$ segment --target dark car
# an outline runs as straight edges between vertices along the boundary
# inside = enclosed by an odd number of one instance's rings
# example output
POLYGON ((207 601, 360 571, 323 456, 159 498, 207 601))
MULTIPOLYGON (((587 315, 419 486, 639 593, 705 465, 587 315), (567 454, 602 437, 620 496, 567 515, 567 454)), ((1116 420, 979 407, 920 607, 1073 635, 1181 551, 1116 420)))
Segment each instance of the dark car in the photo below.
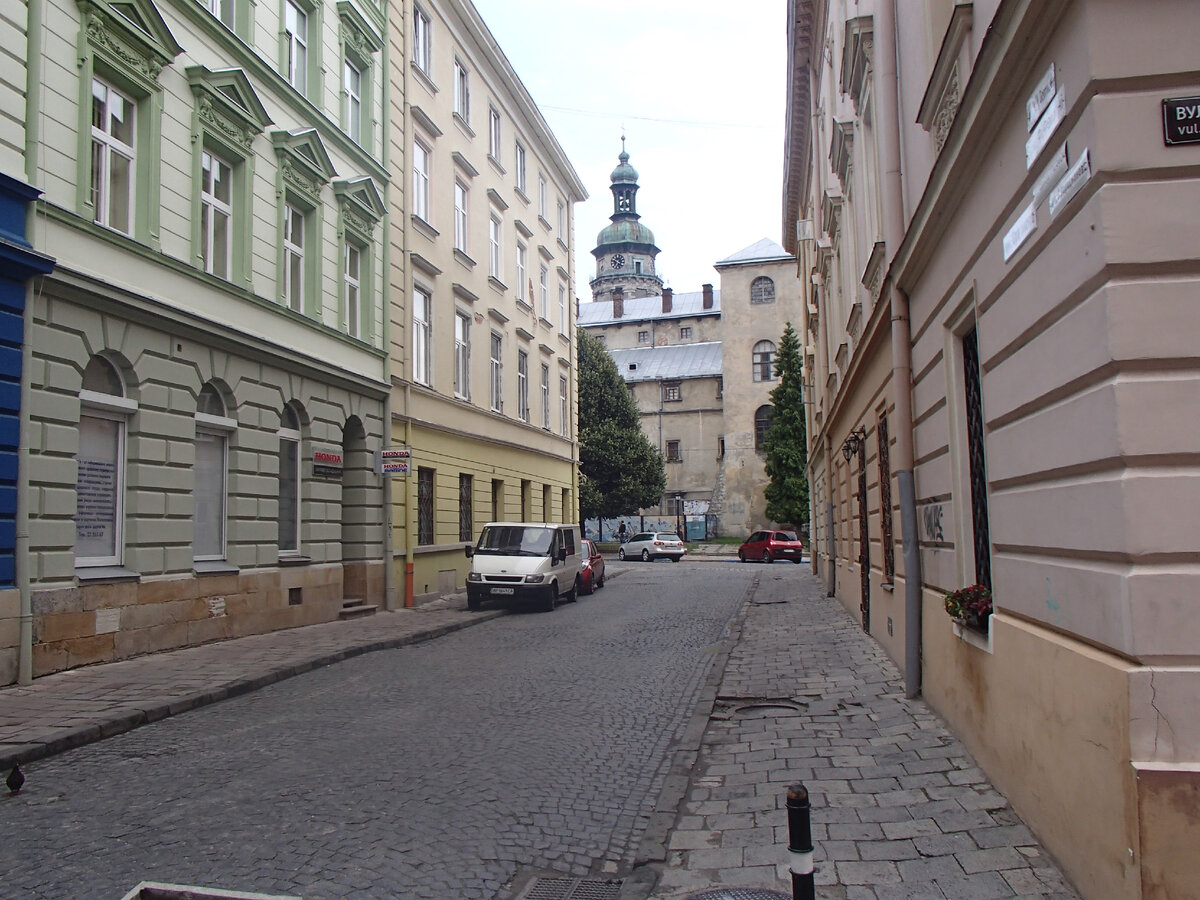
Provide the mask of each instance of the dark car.
POLYGON ((804 549, 803 544, 795 532, 767 530, 752 533, 738 548, 738 557, 742 562, 757 561, 771 563, 778 559, 789 560, 797 564, 801 563, 804 549))
POLYGON ((604 560, 593 541, 585 538, 583 542, 581 571, 582 589, 586 594, 593 594, 595 590, 604 586, 605 582, 605 565, 604 560))

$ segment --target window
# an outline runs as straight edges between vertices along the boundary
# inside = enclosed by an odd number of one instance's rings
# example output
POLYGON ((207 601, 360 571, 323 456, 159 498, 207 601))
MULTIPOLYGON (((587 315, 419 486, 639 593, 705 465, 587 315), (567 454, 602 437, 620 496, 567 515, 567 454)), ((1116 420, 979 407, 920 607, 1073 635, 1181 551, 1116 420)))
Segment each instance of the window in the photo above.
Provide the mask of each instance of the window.
POLYGON ((560 333, 564 335, 568 334, 567 294, 565 285, 559 284, 558 289, 558 299, 560 323, 560 333))
POLYGON ((502 222, 498 214, 493 211, 489 220, 489 276, 501 280, 501 244, 502 222))
POLYGON ((649 343, 650 338, 648 330, 638 330, 638 344, 645 344, 649 343))
POLYGON ((523 421, 528 422, 530 417, 529 403, 528 366, 528 353, 522 350, 518 350, 517 376, 518 398, 518 417, 523 421))
POLYGON ((671 383, 664 383, 663 388, 663 397, 664 401, 672 402, 681 401, 681 385, 678 381, 671 383))
POLYGON ((344 243, 344 296, 343 301, 344 327, 348 335, 357 338, 360 333, 361 310, 360 306, 361 286, 361 266, 362 250, 350 241, 344 243))
POLYGON ((771 425, 774 412, 773 406, 765 405, 757 409, 755 415, 755 450, 758 451, 762 450, 765 437, 771 425))
POLYGON ((756 343, 753 348, 753 382, 767 382, 775 380, 774 368, 775 344, 770 341, 764 340, 756 343))
POLYGON ((419 141, 414 141, 413 152, 413 190, 412 213, 428 223, 429 217, 430 150, 419 141))
POLYGON ((283 296, 286 303, 292 310, 299 312, 304 311, 305 227, 305 212, 290 203, 285 203, 284 212, 284 232, 283 239, 284 273, 283 296))
POLYGON ((285 0, 285 21, 284 25, 286 46, 285 75, 288 82, 302 95, 306 94, 307 78, 308 15, 292 0, 285 0))
POLYGON ((435 470, 428 467, 418 467, 417 526, 417 545, 429 545, 435 542, 434 521, 434 482, 435 470))
POLYGON ((471 315, 457 310, 455 316, 455 378, 454 387, 455 395, 464 399, 470 399, 470 337, 471 315))
POLYGON ((412 377, 415 382, 428 386, 430 382, 431 354, 431 295, 419 288, 414 288, 412 318, 412 377))
POLYGON ((980 364, 977 329, 973 328, 962 337, 962 345, 968 455, 971 495, 971 517, 976 583, 991 588, 990 539, 984 423, 982 409, 980 364))
POLYGON ((468 188, 461 182, 456 180, 454 190, 454 249, 467 253, 467 239, 468 223, 467 212, 468 188))
POLYGON ((94 220, 99 224, 125 234, 133 234, 135 155, 135 105, 132 99, 99 79, 94 79, 92 87, 91 153, 91 201, 94 211, 94 220))
POLYGON ((473 476, 466 473, 460 473, 459 478, 459 540, 469 542, 473 540, 473 476))
POLYGON ((540 266, 539 281, 540 311, 540 316, 548 321, 549 317, 549 302, 548 279, 549 271, 548 267, 544 264, 540 266))
POLYGON ((633 262, 634 262, 634 275, 641 275, 643 272, 643 262, 641 259, 635 258, 633 262))
POLYGON ((878 420, 877 434, 879 445, 878 457, 880 494, 880 512, 881 520, 880 537, 883 554, 884 581, 890 583, 894 580, 895 568, 890 470, 888 421, 885 414, 881 414, 878 420))
POLYGON ((716 381, 716 399, 723 399, 723 376, 717 376, 716 381))
POLYGON ((680 329, 680 340, 690 340, 692 337, 692 328, 689 326, 682 326, 680 329))
POLYGON ((516 298, 520 301, 529 302, 529 298, 526 295, 526 282, 527 248, 524 243, 518 242, 517 246, 516 261, 516 277, 517 281, 516 290, 516 298))
POLYGON ((362 75, 359 69, 349 61, 345 61, 344 66, 343 88, 344 92, 344 107, 343 114, 346 133, 355 143, 362 143, 362 131, 361 127, 362 119, 362 75))
MULTIPOLYGON (((546 522, 553 522, 552 503, 552 497, 550 485, 543 484, 542 489, 542 520, 546 522)), ((565 531, 563 537, 567 536, 565 531)))
POLYGON ((492 479, 491 502, 491 521, 499 521, 505 519, 504 494, 504 483, 502 480, 492 479))
POLYGON ((236 427, 236 422, 228 418, 224 403, 218 391, 209 383, 202 388, 197 402, 194 474, 193 554, 196 561, 225 559, 225 548, 227 497, 227 460, 228 436, 236 427))
POLYGON ((542 220, 546 221, 547 209, 547 183, 544 177, 539 172, 538 185, 538 213, 542 220))
POLYGON ((281 555, 298 555, 300 534, 301 426, 297 414, 290 405, 283 409, 278 437, 279 442, 278 525, 278 550, 281 555))
POLYGON ((211 14, 225 25, 232 30, 235 25, 234 15, 235 9, 234 0, 203 0, 203 4, 211 14))
POLYGON ((541 371, 542 424, 543 429, 549 430, 551 426, 550 383, 550 370, 548 364, 542 364, 541 371))
POLYGON ((453 112, 469 124, 469 74, 464 64, 456 59, 454 65, 454 83, 453 112))
POLYGON ((496 412, 503 412, 502 373, 502 357, 503 339, 501 334, 493 332, 491 336, 490 349, 490 383, 491 409, 496 412))
POLYGON ((413 61, 416 66, 427 74, 431 71, 431 50, 432 40, 430 19, 420 7, 414 6, 413 21, 413 61))
POLYGON ((723 435, 718 438, 718 442, 717 453, 718 458, 724 458, 725 454, 725 439, 723 435))
POLYGON ((666 460, 670 462, 677 462, 681 460, 680 451, 680 440, 668 440, 666 443, 666 460))
POLYGON ((526 193, 527 186, 526 175, 526 153, 525 149, 521 143, 517 141, 514 148, 514 159, 516 187, 522 194, 526 193))
POLYGON ((569 409, 568 384, 567 377, 560 377, 559 381, 560 383, 559 401, 560 409, 560 434, 564 436, 568 435, 569 418, 570 414, 569 409))
POLYGON ((498 163, 500 162, 501 150, 501 120, 499 111, 493 107, 489 107, 489 155, 498 163))
POLYGON ((756 304, 773 303, 775 299, 775 287, 773 281, 768 277, 764 276, 760 276, 753 281, 751 285, 751 303, 756 304))
POLYGON ((113 364, 100 357, 93 357, 84 371, 80 394, 79 445, 77 460, 75 539, 76 567, 122 565, 125 474, 125 442, 127 417, 137 411, 137 403, 125 397, 124 382, 113 364))
POLYGON ((231 236, 233 212, 232 203, 233 171, 231 166, 205 149, 201 155, 201 255, 205 272, 227 280, 231 277, 231 236))
POLYGON ((566 208, 564 202, 560 199, 557 203, 557 230, 559 239, 566 243, 567 234, 566 219, 566 208))
POLYGON ((529 511, 531 502, 532 482, 529 480, 522 480, 520 494, 520 509, 521 521, 529 521, 529 511))

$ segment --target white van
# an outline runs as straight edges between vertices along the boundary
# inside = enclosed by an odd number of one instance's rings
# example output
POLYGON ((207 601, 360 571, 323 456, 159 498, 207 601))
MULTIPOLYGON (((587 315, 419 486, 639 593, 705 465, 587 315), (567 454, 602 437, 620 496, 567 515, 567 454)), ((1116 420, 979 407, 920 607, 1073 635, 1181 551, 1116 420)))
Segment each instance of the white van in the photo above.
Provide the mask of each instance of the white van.
POLYGON ((570 602, 576 600, 581 586, 582 544, 578 525, 550 523, 491 522, 484 526, 477 544, 465 548, 466 556, 472 560, 472 568, 467 578, 468 608, 477 611, 484 600, 522 601, 535 603, 544 611, 553 611, 561 595, 570 602))

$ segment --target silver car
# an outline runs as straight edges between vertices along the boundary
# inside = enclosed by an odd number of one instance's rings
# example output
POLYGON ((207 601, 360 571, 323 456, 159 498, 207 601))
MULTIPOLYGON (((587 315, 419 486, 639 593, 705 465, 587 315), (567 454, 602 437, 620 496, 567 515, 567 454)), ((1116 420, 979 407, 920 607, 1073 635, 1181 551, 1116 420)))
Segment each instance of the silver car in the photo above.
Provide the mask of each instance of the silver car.
POLYGON ((686 552, 686 548, 677 533, 671 532, 642 532, 636 534, 618 549, 618 559, 640 558, 643 562, 661 558, 679 562, 686 552))

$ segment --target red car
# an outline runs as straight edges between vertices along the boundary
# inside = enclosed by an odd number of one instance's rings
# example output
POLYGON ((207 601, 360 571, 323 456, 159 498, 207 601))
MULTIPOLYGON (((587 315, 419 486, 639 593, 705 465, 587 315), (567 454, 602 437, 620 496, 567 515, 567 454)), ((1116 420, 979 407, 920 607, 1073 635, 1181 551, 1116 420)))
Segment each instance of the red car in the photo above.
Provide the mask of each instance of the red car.
POLYGON ((587 594, 593 594, 597 588, 603 587, 605 583, 605 563, 594 542, 588 539, 583 539, 581 575, 582 589, 587 594))
POLYGON ((759 560, 765 563, 773 563, 776 559, 789 560, 798 565, 802 560, 803 544, 795 532, 765 530, 753 533, 738 549, 738 557, 743 562, 759 560))

